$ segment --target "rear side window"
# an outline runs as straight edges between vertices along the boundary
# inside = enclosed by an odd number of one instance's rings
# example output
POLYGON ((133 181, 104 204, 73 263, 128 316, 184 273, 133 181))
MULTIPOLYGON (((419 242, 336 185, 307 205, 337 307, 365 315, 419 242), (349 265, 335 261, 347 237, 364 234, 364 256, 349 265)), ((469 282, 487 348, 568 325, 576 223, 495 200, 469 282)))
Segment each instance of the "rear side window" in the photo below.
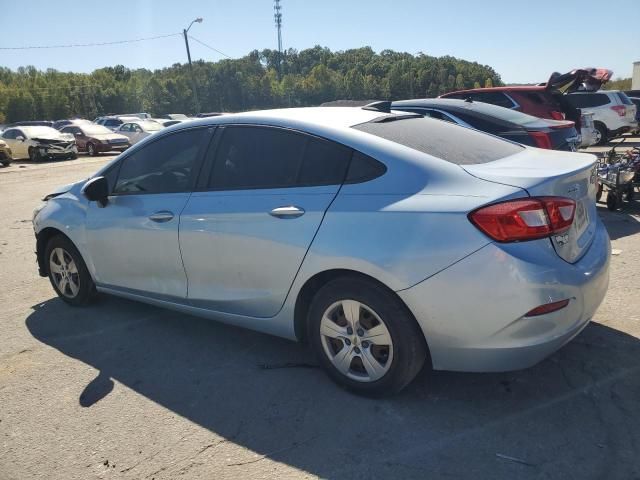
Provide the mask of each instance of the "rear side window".
POLYGON ((379 122, 374 121, 357 125, 352 128, 383 138, 452 163, 462 165, 488 163, 520 152, 524 147, 474 130, 427 118, 406 118, 393 121, 379 122))
POLYGON ((237 126, 227 126, 217 149, 214 166, 209 182, 209 188, 215 190, 254 189, 282 188, 308 186, 341 184, 345 178, 351 155, 351 149, 330 141, 295 132, 277 128, 237 126))
POLYGON ((606 105, 610 102, 609 98, 606 94, 596 93, 590 94, 572 94, 566 95, 566 98, 571 105, 576 108, 591 108, 606 105))
POLYGON ((360 183, 372 180, 383 175, 386 171, 386 166, 378 161, 360 152, 354 151, 346 178, 345 183, 360 183))

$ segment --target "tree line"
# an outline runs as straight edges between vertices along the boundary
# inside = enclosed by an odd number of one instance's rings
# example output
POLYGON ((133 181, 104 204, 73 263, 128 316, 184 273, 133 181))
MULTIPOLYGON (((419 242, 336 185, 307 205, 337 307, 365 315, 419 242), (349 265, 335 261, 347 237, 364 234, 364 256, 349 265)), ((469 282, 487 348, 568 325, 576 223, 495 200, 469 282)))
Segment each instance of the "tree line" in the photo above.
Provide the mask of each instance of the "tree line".
POLYGON ((216 62, 198 61, 193 64, 195 83, 191 79, 187 64, 178 64, 152 71, 145 69, 128 69, 121 65, 98 69, 89 74, 61 72, 53 69, 39 70, 32 66, 19 68, 15 71, 0 67, 0 123, 39 119, 59 119, 77 116, 92 119, 96 116, 111 113, 148 112, 157 115, 168 113, 194 113, 195 107, 192 92, 194 83, 201 111, 230 112, 264 108, 310 106, 338 99, 364 100, 369 99, 390 100, 421 97, 433 97, 452 90, 503 85, 500 77, 491 67, 449 56, 435 57, 420 53, 416 55, 388 50, 376 53, 369 47, 333 52, 327 48, 318 46, 304 50, 288 49, 280 55, 276 50, 254 50, 242 58, 221 60, 216 62))

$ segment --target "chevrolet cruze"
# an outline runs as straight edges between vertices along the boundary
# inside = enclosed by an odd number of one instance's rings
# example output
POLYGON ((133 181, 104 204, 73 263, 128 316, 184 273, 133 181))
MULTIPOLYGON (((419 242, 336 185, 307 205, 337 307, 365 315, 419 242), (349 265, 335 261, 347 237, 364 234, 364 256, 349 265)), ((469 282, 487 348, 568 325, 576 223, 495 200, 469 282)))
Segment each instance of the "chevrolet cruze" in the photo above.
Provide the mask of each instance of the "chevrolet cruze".
POLYGON ((393 112, 385 102, 361 108, 302 108, 234 114, 181 123, 143 140, 88 179, 51 193, 34 213, 38 266, 63 301, 75 306, 87 304, 97 292, 109 293, 309 343, 329 375, 340 384, 359 393, 377 395, 398 392, 424 368, 461 371, 502 371, 530 367, 568 342, 587 325, 607 291, 610 250, 609 238, 595 210, 596 174, 593 156, 529 148, 467 128, 405 112, 393 112))

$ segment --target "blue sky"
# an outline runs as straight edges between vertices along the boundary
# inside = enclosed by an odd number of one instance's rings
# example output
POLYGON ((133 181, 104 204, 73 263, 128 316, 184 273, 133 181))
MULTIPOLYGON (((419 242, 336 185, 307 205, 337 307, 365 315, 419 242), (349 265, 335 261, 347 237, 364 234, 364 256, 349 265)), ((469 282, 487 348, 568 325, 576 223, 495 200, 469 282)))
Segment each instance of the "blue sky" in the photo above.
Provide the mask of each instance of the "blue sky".
MULTIPOLYGON (((640 0, 610 0, 603 3, 590 0, 538 0, 534 2, 487 0, 386 0, 283 0, 283 47, 301 50, 317 44, 338 50, 370 45, 374 50, 391 49, 415 53, 420 51, 433 56, 449 55, 493 66, 505 82, 544 82, 552 71, 564 72, 577 67, 589 66, 611 68, 615 77, 631 77, 632 62, 640 60, 640 0)), ((3 2, 1 47, 118 41, 179 32, 197 17, 204 17, 204 23, 194 25, 190 32, 193 36, 233 57, 239 57, 254 49, 276 48, 272 0, 109 0, 105 1, 31 0, 27 2, 3 2)), ((130 44, 82 48, 12 51, 0 50, 0 65, 14 69, 25 65, 69 71, 89 72, 96 68, 118 64, 130 67, 157 68, 186 61, 183 39, 175 37, 130 44)), ((192 57, 214 61, 224 57, 192 41, 192 57)))

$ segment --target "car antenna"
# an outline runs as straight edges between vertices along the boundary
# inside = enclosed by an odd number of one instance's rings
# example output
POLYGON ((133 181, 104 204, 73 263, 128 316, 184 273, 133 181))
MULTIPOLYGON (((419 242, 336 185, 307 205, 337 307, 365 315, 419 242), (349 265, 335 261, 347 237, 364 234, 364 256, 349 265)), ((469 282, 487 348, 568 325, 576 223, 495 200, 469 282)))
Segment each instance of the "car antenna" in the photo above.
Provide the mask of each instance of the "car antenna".
POLYGON ((377 101, 368 104, 362 107, 363 110, 375 111, 385 113, 391 113, 391 101, 377 101))

